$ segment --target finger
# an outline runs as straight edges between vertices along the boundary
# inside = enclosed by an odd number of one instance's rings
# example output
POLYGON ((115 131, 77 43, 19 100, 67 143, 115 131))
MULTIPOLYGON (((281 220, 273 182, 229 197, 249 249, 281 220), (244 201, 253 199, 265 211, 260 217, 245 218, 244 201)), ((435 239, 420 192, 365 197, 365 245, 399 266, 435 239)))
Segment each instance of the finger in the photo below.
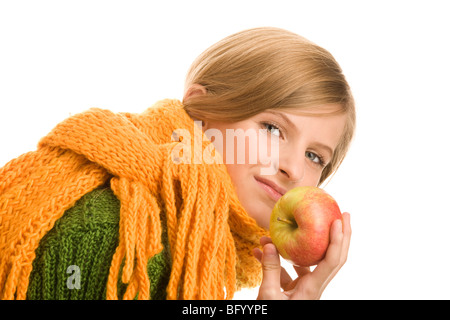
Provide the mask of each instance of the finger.
POLYGON ((261 250, 258 248, 254 248, 252 252, 255 258, 261 263, 262 258, 262 254, 263 254, 261 250))
POLYGON ((271 238, 267 236, 264 236, 260 238, 260 244, 263 246, 269 243, 272 243, 272 239, 271 238))
MULTIPOLYGON (((261 258, 262 260, 262 251, 258 248, 254 248, 253 250, 253 254, 257 260, 261 263, 262 263, 261 258)), ((264 236, 260 238, 260 243, 263 248, 265 244, 272 243, 272 242, 271 238, 267 236, 264 236)))
MULTIPOLYGON (((292 279, 288 273, 285 269, 286 268, 281 267, 280 282, 281 288, 284 290, 292 283, 292 279)), ((259 248, 255 248, 254 250, 253 248, 253 254, 257 260, 261 263, 262 261, 262 257, 263 253, 262 252, 259 248)))
POLYGON ((344 211, 343 216, 343 243, 341 255, 341 262, 340 260, 341 267, 347 260, 350 245, 350 241, 352 232, 350 222, 350 214, 344 211))
POLYGON ((311 267, 306 267, 294 266, 294 268, 298 276, 301 277, 307 274, 311 273, 310 268, 311 267))
POLYGON ((286 290, 291 289, 292 279, 288 272, 284 269, 286 268, 281 267, 280 281, 280 285, 283 290, 286 290))
POLYGON ((281 267, 280 263, 280 259, 276 247, 272 243, 264 244, 263 251, 261 260, 262 266, 263 277, 259 292, 259 297, 262 299, 277 299, 281 291, 280 282, 281 267))

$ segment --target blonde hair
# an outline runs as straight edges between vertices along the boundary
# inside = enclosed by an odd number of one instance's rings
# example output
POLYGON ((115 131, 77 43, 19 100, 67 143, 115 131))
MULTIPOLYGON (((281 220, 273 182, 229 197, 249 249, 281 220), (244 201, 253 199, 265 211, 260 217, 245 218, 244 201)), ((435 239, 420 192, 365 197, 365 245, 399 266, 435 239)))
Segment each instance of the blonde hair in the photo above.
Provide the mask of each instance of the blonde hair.
POLYGON ((262 27, 242 31, 227 37, 216 43, 203 52, 192 64, 187 75, 185 85, 186 89, 195 84, 203 85, 208 94, 187 96, 182 102, 186 111, 192 118, 207 121, 233 122, 245 120, 268 109, 277 109, 292 112, 305 112, 309 115, 323 116, 325 114, 310 112, 322 106, 332 104, 341 106, 338 113, 345 113, 347 117, 345 128, 331 161, 324 169, 320 178, 319 185, 339 167, 345 157, 354 134, 356 118, 354 100, 349 86, 338 63, 328 51, 295 33, 278 28, 262 27))

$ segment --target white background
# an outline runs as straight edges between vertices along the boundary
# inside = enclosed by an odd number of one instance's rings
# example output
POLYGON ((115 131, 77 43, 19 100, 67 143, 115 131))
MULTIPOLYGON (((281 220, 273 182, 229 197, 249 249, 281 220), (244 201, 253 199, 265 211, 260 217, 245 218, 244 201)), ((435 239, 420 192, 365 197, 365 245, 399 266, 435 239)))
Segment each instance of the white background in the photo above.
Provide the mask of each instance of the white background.
MULTIPOLYGON (((356 137, 346 160, 335 176, 324 188, 338 200, 342 211, 350 211, 353 233, 348 261, 324 292, 322 299, 450 299, 450 252, 449 165, 450 116, 449 89, 450 85, 449 10, 445 1, 193 1, 0 1, 0 166, 23 153, 35 149, 39 139, 66 117, 95 106, 116 111, 141 112, 158 100, 165 98, 182 98, 185 73, 193 59, 210 45, 228 35, 251 27, 272 26, 284 28, 300 34, 329 50, 340 63, 353 89, 357 104, 358 120, 356 137)), ((240 299, 255 299, 256 290, 248 290, 235 295, 240 299)))

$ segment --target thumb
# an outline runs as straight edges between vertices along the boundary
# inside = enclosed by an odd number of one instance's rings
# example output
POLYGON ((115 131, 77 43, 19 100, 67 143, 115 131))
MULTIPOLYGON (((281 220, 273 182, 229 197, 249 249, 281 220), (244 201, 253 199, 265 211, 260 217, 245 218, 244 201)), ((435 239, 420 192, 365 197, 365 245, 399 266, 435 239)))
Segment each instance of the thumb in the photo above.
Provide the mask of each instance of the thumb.
POLYGON ((263 252, 261 260, 262 267, 263 277, 259 292, 259 299, 276 299, 281 291, 280 284, 280 280, 281 268, 280 259, 275 245, 271 243, 266 243, 263 248, 263 252))

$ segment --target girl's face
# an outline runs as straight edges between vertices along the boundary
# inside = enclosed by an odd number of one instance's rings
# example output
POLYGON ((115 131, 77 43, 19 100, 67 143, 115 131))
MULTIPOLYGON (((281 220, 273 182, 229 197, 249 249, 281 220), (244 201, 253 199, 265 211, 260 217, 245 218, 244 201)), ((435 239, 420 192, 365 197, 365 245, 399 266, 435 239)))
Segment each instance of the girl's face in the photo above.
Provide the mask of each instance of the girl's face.
MULTIPOLYGON (((204 123, 203 130, 208 137, 215 135, 211 139, 217 150, 222 153, 223 160, 234 184, 240 201, 250 216, 254 218, 261 227, 268 228, 272 210, 277 200, 287 191, 297 186, 317 186, 324 167, 331 161, 333 152, 337 146, 345 125, 346 115, 342 114, 322 117, 298 115, 284 111, 268 110, 243 121, 232 123, 210 122, 204 123), (266 141, 259 132, 261 128, 267 133, 266 141), (221 131, 222 139, 217 139, 218 135, 212 132, 221 131), (270 140, 272 135, 279 139, 270 140)), ((328 105, 321 110, 328 112, 333 111, 340 106, 328 105)))

